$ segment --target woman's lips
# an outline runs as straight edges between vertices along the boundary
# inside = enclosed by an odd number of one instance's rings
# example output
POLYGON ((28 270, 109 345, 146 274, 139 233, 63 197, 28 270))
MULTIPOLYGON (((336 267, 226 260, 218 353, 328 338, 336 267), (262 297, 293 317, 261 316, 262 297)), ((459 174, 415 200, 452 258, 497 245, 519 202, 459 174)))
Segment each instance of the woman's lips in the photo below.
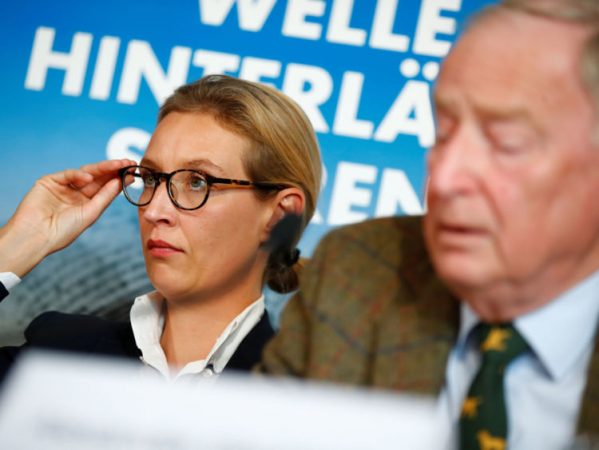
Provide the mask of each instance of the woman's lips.
POLYGON ((165 257, 182 252, 182 250, 163 240, 158 240, 150 239, 147 243, 148 250, 152 256, 159 257, 165 257))

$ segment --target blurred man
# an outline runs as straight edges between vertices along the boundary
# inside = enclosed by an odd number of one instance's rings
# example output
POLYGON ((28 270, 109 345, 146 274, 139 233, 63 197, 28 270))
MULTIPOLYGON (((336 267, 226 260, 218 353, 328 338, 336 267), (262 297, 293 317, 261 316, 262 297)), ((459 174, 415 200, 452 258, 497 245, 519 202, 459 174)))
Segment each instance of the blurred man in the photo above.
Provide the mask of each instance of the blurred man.
POLYGON ((543 449, 568 447, 576 436, 599 434, 599 340, 595 335, 599 318, 599 2, 595 0, 507 0, 483 13, 466 31, 444 63, 436 87, 437 142, 429 154, 428 214, 424 217, 380 219, 340 229, 324 239, 303 278, 301 293, 292 299, 283 314, 280 333, 265 350, 262 371, 437 395, 445 418, 460 448, 496 448, 543 449))

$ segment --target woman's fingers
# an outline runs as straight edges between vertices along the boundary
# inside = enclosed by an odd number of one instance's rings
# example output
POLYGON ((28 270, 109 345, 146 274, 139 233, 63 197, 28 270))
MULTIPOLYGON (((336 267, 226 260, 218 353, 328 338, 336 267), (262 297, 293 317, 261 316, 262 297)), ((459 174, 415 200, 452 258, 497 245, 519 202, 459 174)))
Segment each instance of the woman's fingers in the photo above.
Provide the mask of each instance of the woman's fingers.
POLYGON ((83 224, 87 227, 94 223, 120 192, 120 180, 115 178, 111 179, 99 189, 97 193, 87 202, 82 207, 82 211, 85 223, 83 224))
POLYGON ((43 178, 53 181, 61 185, 61 186, 70 187, 78 189, 88 184, 93 180, 93 176, 87 172, 80 169, 68 169, 61 172, 56 173, 43 178))
POLYGON ((105 184, 111 180, 119 178, 118 170, 124 167, 135 164, 135 161, 123 159, 124 160, 109 160, 83 166, 79 169, 69 169, 50 176, 55 181, 61 185, 80 192, 88 198, 92 198, 105 184))
POLYGON ((126 159, 121 159, 117 160, 107 160, 96 163, 85 165, 79 169, 88 173, 97 178, 100 177, 118 172, 119 169, 132 165, 138 164, 134 161, 126 159))

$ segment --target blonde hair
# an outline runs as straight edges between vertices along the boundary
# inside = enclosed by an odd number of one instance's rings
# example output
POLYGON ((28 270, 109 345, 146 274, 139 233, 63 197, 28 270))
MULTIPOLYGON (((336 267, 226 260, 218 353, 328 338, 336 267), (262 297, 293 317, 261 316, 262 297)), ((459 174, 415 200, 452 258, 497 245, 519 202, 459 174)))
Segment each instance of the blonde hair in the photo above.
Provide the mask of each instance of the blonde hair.
MULTIPOLYGON (((488 13, 506 8, 528 14, 555 20, 573 23, 589 28, 590 34, 583 48, 580 71, 581 78, 591 97, 596 111, 599 117, 599 0, 502 0, 499 4, 488 8, 488 13)), ((599 143, 599 123, 596 138, 599 143)))
MULTIPOLYGON (((244 156, 243 164, 251 180, 296 187, 303 191, 305 198, 305 206, 301 216, 301 223, 295 235, 285 248, 271 253, 265 273, 265 281, 275 291, 288 292, 297 288, 301 263, 294 263, 287 255, 293 252, 302 232, 314 213, 320 188, 321 172, 321 158, 314 130, 305 114, 293 100, 273 88, 260 84, 222 75, 209 75, 195 82, 179 87, 162 105, 158 118, 159 122, 171 112, 182 112, 209 113, 224 127, 250 140, 252 147, 244 156)), ((268 195, 273 194, 256 191, 257 195, 268 195)))

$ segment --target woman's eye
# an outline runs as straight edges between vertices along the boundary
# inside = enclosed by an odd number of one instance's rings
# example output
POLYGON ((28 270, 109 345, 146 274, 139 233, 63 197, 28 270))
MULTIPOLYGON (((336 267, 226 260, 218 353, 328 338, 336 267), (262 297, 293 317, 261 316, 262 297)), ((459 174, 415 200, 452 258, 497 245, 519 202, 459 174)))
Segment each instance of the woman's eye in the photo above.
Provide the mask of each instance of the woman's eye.
POLYGON ((144 187, 149 187, 147 188, 154 187, 156 183, 155 177, 151 175, 144 175, 146 176, 142 176, 144 187))
POLYGON ((193 176, 189 178, 188 184, 191 190, 195 190, 196 191, 201 190, 205 190, 206 184, 206 180, 200 177, 196 176, 193 176))

